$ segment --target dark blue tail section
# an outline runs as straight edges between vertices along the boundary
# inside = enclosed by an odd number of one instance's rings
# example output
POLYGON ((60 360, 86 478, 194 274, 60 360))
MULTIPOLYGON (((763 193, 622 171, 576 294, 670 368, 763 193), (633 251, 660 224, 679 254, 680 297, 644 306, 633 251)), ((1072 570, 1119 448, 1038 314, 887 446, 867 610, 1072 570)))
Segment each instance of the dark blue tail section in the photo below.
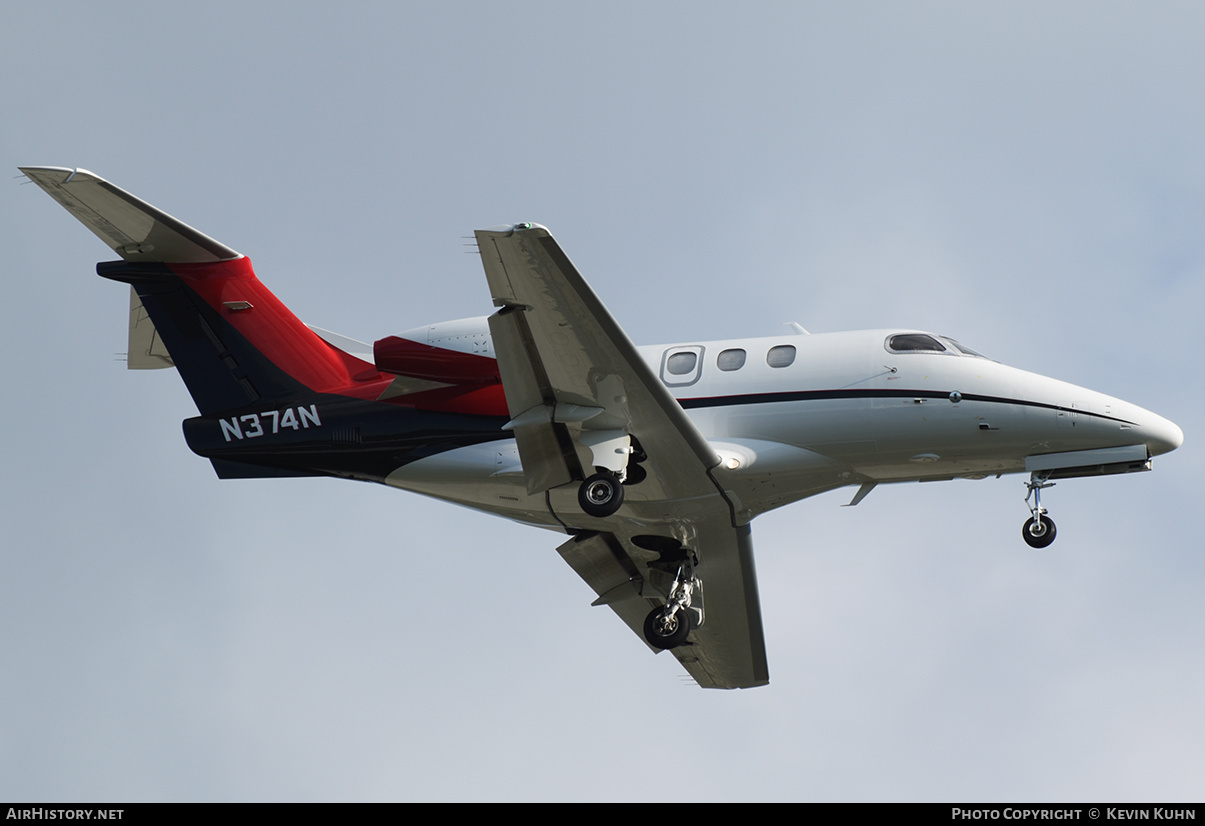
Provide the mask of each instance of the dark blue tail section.
POLYGON ((345 393, 357 398, 374 398, 381 390, 372 386, 388 381, 373 366, 333 348, 305 326, 255 278, 249 260, 244 257, 219 263, 184 265, 156 263, 107 262, 97 265, 98 275, 132 285, 201 413, 207 415, 277 400, 285 400, 316 392, 345 393))
POLYGON ((274 365, 165 264, 151 263, 108 262, 97 265, 100 276, 131 284, 179 371, 200 412, 206 414, 240 408, 267 398, 290 397, 305 392, 306 388, 274 365))

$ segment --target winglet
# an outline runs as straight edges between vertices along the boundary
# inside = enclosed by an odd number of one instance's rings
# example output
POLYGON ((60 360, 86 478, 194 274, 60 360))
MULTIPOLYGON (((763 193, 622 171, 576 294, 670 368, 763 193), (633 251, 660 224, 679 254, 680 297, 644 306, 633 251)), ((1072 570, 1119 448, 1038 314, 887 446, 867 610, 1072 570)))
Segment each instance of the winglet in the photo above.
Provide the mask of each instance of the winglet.
POLYGON ((21 167, 20 171, 52 197, 126 261, 177 263, 210 263, 241 257, 239 253, 86 170, 54 167, 21 167))

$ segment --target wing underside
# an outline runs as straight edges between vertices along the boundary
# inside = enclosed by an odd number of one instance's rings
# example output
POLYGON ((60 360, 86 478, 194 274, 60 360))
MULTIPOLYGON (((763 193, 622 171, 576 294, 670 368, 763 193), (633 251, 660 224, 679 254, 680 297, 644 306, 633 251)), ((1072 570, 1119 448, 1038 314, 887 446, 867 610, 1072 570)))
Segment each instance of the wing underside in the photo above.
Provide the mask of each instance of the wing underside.
POLYGON ((703 621, 673 653, 699 684, 706 687, 752 687, 769 682, 749 527, 734 517, 736 497, 720 482, 717 454, 648 365, 545 228, 527 224, 475 233, 497 312, 489 319, 498 365, 529 492, 546 492, 551 510, 574 537, 557 550, 598 595, 595 605, 607 605, 643 639, 643 621, 652 609, 664 604, 682 558, 692 556, 702 585, 693 607, 702 609, 703 621), (598 469, 628 472, 623 507, 609 517, 587 516, 577 504, 578 484, 598 469))
MULTIPOLYGON (((693 630, 686 643, 670 651, 700 686, 710 688, 743 688, 764 685, 769 681, 750 529, 723 524, 703 525, 695 540, 700 561, 701 596, 694 601, 704 612, 704 625, 693 630)), ((662 605, 672 577, 672 566, 659 566, 659 553, 637 546, 640 537, 609 533, 583 533, 562 544, 557 551, 599 596, 594 605, 608 605, 642 641, 644 620, 651 610, 662 605)))

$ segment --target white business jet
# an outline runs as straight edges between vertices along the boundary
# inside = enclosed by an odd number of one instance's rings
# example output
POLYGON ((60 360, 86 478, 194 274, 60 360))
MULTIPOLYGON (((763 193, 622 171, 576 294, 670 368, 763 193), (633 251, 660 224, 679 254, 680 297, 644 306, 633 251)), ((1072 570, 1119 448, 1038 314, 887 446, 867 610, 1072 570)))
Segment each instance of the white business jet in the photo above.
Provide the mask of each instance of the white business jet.
POLYGON ((769 681, 749 523, 759 514, 821 492, 852 485, 854 506, 879 484, 1028 473, 1028 517, 1021 534, 1032 548, 1047 547, 1057 531, 1040 497, 1058 479, 1150 470, 1152 457, 1178 448, 1184 438, 1176 424, 1126 401, 998 363, 951 339, 922 331, 896 329, 714 341, 638 347, 631 342, 542 225, 523 223, 475 233, 496 313, 487 317, 432 324, 367 344, 304 325, 258 281, 247 258, 83 169, 29 167, 21 170, 115 251, 121 260, 96 265, 99 275, 131 285, 128 366, 178 368, 201 414, 184 422, 185 439, 224 479, 328 475, 388 484, 569 535, 557 550, 608 606, 654 650, 670 650, 701 687, 756 687, 769 681))

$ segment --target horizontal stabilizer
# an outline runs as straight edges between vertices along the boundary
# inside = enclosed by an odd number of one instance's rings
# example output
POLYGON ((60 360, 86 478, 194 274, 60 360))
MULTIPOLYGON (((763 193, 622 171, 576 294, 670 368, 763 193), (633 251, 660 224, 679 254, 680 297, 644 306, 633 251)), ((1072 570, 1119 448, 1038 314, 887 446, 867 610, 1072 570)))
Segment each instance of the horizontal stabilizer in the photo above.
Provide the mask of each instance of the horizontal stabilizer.
POLYGON ((237 258, 240 254, 86 170, 51 167, 21 167, 21 171, 59 203, 126 261, 177 263, 208 263, 237 258))

